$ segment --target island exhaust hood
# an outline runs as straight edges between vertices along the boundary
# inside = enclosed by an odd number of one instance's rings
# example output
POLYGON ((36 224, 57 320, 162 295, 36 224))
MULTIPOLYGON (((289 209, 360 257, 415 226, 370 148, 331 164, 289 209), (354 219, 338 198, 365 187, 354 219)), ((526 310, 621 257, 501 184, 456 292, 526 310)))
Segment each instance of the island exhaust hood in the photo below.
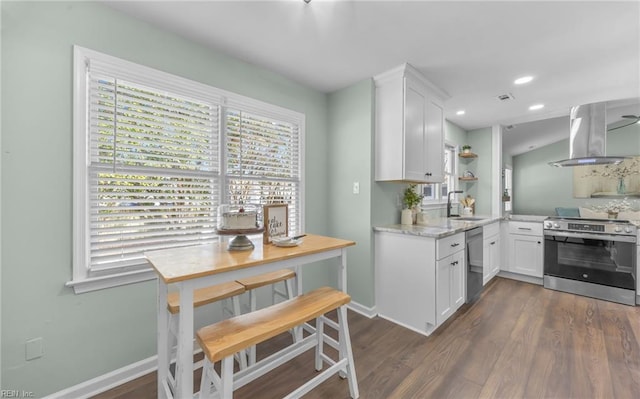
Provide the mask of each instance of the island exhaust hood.
POLYGON ((606 102, 601 102, 572 107, 570 115, 570 148, 569 159, 549 163, 549 165, 559 167, 588 165, 609 164, 620 164, 626 157, 606 157, 606 138, 607 134, 606 115, 606 102))

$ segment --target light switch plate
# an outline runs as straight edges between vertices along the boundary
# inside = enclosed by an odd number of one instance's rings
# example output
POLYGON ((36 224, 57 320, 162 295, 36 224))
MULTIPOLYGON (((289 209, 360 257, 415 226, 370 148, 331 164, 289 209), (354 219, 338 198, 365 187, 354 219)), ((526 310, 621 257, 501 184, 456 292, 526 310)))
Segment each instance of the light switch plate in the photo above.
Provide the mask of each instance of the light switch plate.
POLYGON ((358 183, 357 181, 353 183, 353 194, 359 194, 360 189, 359 186, 359 181, 358 183))

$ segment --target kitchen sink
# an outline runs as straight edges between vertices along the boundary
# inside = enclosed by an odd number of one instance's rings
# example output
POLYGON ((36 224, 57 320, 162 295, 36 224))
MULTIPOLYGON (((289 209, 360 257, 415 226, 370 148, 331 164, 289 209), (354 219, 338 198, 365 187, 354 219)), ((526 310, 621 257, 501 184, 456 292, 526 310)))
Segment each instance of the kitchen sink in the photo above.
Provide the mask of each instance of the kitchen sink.
POLYGON ((451 220, 468 221, 477 221, 483 220, 487 219, 483 217, 463 216, 459 216, 457 217, 450 217, 451 220))

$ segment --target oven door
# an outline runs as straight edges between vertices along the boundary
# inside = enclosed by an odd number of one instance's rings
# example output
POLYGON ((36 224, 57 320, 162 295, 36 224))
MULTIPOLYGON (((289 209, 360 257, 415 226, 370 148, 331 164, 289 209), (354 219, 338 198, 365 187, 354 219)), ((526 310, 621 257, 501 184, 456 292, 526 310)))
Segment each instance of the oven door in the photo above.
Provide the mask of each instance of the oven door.
POLYGON ((636 238, 632 236, 618 236, 614 235, 550 231, 545 231, 544 264, 544 275, 558 278, 585 282, 635 291, 636 267, 636 238))

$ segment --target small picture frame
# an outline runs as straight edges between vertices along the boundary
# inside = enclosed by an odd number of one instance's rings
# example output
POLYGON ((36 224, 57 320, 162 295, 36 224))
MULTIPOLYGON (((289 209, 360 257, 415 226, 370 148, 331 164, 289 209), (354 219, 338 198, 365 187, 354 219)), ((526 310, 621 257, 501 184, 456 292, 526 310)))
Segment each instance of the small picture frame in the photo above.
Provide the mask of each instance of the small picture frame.
POLYGON ((274 237, 288 237, 288 204, 275 204, 273 205, 264 205, 263 210, 264 227, 263 242, 265 244, 271 243, 271 239, 274 237))

